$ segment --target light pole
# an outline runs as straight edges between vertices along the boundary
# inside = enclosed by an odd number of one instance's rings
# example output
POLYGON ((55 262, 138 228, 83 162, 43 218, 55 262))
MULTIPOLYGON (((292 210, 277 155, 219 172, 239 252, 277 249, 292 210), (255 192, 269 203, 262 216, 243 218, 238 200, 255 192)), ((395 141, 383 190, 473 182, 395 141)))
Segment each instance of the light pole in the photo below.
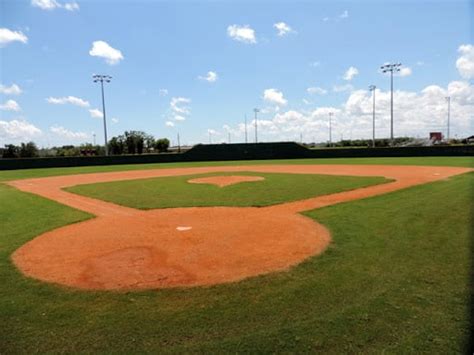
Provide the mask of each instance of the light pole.
POLYGON ((329 112, 329 145, 331 148, 332 144, 332 120, 333 112, 329 112))
POLYGON ((178 151, 179 154, 181 152, 180 139, 180 135, 178 130, 177 135, 178 151))
POLYGON ((103 110, 102 109, 103 117, 104 132, 105 144, 105 155, 108 156, 108 144, 107 135, 106 114, 105 106, 104 87, 104 80, 107 84, 111 81, 112 77, 108 75, 93 75, 93 79, 94 83, 98 82, 102 83, 101 84, 102 102, 103 110))
POLYGON ((393 74, 394 72, 398 72, 400 71, 401 63, 396 63, 392 64, 391 63, 383 65, 381 67, 382 72, 385 73, 390 72, 391 82, 391 144, 393 145, 394 141, 393 126, 393 74))
POLYGON ((257 108, 254 108, 255 120, 255 143, 258 143, 258 126, 257 117, 257 113, 261 111, 257 108))
POLYGON ((373 142, 372 146, 375 147, 375 92, 376 86, 374 85, 370 85, 369 88, 370 91, 373 92, 373 135, 372 140, 373 142))
POLYGON ((449 141, 450 137, 450 105, 451 97, 449 96, 445 98, 448 104, 447 121, 447 141, 449 141))

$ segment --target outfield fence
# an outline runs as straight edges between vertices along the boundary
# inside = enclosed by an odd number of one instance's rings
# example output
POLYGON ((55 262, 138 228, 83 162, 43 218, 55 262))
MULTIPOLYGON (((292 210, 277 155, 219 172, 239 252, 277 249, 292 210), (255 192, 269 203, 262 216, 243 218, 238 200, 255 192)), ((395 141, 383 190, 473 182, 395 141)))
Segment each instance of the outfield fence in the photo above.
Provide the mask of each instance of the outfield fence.
POLYGON ((67 157, 21 158, 15 159, 0 159, 0 170, 8 170, 40 168, 109 165, 183 162, 212 161, 249 160, 285 159, 326 158, 379 157, 409 157, 432 156, 474 156, 474 145, 444 146, 414 147, 355 148, 337 148, 309 149, 299 144, 292 142, 278 142, 276 143, 222 144, 198 145, 183 153, 173 153, 130 155, 67 157))

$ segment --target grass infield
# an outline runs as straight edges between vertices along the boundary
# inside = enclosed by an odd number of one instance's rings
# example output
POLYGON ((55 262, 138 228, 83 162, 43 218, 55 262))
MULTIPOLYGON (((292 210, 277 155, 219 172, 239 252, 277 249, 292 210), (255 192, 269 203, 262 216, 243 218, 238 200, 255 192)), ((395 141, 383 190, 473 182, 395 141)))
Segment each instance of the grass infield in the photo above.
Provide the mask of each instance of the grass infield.
MULTIPOLYGON (((437 182, 366 199, 337 205, 305 213, 331 229, 333 241, 327 251, 318 257, 311 258, 287 272, 275 273, 242 281, 238 283, 203 288, 177 289, 137 292, 85 292, 44 283, 23 277, 11 262, 10 256, 13 251, 39 234, 66 224, 78 222, 92 216, 48 200, 0 184, 0 340, 0 353, 55 352, 321 352, 337 353, 354 352, 400 353, 415 352, 444 353, 463 352, 470 336, 469 302, 472 290, 470 283, 470 268, 473 255, 472 242, 474 173, 470 173, 437 182)), ((450 162, 465 166, 473 160, 448 158, 450 162)), ((422 159, 431 165, 445 165, 446 160, 422 159)), ((29 177, 32 170, 11 172, 18 177, 29 177)), ((420 159, 414 159, 411 163, 421 165, 420 159)), ((105 168, 120 170, 121 166, 105 168)))
POLYGON ((332 193, 350 190, 391 181, 381 177, 362 177, 301 174, 239 172, 235 173, 218 173, 134 180, 91 184, 75 186, 65 189, 68 191, 130 207, 141 209, 167 208, 174 207, 199 207, 218 206, 257 207, 266 206, 304 199, 332 193), (229 176, 232 175, 257 176, 264 177, 264 181, 250 182, 244 182, 224 187, 207 184, 193 184, 186 182, 191 179, 210 176, 229 176))

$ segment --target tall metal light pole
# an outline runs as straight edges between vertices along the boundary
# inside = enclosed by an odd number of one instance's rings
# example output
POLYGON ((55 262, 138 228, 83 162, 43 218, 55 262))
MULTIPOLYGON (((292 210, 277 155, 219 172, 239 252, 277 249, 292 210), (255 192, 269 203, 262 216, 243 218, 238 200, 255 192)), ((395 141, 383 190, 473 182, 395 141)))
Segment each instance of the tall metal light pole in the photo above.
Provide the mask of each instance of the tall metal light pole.
POLYGON ((257 117, 257 113, 261 111, 257 108, 254 108, 255 118, 255 143, 258 143, 258 126, 257 117))
POLYGON ((107 84, 111 81, 112 77, 108 75, 93 75, 93 79, 94 83, 99 82, 101 83, 102 103, 103 111, 102 109, 103 117, 104 132, 105 146, 105 154, 107 157, 108 153, 108 142, 107 135, 106 114, 105 106, 104 87, 104 80, 107 84))
POLYGON ((448 104, 447 121, 447 141, 449 141, 450 137, 450 105, 451 97, 449 96, 445 98, 448 104))
POLYGON ((372 146, 375 147, 375 92, 376 86, 374 85, 370 85, 369 88, 370 91, 373 92, 373 129, 372 146))
POLYGON ((394 141, 393 126, 393 74, 394 72, 398 72, 400 71, 401 63, 391 63, 383 65, 381 67, 382 72, 385 73, 390 72, 391 82, 391 144, 393 145, 394 141))
POLYGON ((329 145, 331 148, 332 144, 332 120, 333 112, 329 112, 329 145))

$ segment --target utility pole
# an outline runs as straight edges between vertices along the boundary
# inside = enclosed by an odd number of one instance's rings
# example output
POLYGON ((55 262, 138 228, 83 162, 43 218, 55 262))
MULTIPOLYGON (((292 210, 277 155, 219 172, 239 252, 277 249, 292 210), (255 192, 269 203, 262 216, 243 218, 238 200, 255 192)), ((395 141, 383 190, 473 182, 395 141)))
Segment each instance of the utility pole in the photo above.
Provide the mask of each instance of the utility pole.
POLYGON ((178 148, 178 153, 182 152, 181 151, 180 142, 180 136, 179 132, 177 132, 177 136, 178 148))
POLYGON ((96 135, 97 134, 93 133, 93 144, 95 147, 96 143, 96 135))
POLYGON ((393 73, 396 72, 400 72, 401 63, 397 63, 393 64, 389 63, 382 66, 381 65, 381 69, 383 73, 390 72, 391 84, 391 135, 390 133, 391 143, 393 147, 394 141, 394 134, 393 130, 394 126, 393 117, 393 73))
POLYGON ((99 82, 101 83, 102 103, 102 109, 104 130, 105 150, 105 155, 108 156, 108 142, 107 135, 106 114, 105 106, 104 85, 104 80, 107 84, 111 81, 112 77, 108 75, 99 75, 95 74, 97 75, 93 75, 93 81, 94 83, 99 82))
POLYGON ((248 137, 247 124, 247 116, 245 113, 245 142, 247 145, 248 141, 248 137))
POLYGON ((375 148, 375 91, 376 87, 375 85, 371 85, 370 84, 369 89, 373 94, 372 93, 373 99, 373 132, 372 143, 372 147, 375 148))
POLYGON ((258 126, 257 117, 257 113, 261 111, 257 108, 254 108, 255 118, 255 143, 258 143, 258 126))
POLYGON ((329 145, 331 148, 332 144, 332 120, 333 112, 329 112, 329 145))
POLYGON ((449 96, 445 98, 448 104, 447 122, 447 141, 449 141, 450 137, 450 105, 451 97, 449 96))

